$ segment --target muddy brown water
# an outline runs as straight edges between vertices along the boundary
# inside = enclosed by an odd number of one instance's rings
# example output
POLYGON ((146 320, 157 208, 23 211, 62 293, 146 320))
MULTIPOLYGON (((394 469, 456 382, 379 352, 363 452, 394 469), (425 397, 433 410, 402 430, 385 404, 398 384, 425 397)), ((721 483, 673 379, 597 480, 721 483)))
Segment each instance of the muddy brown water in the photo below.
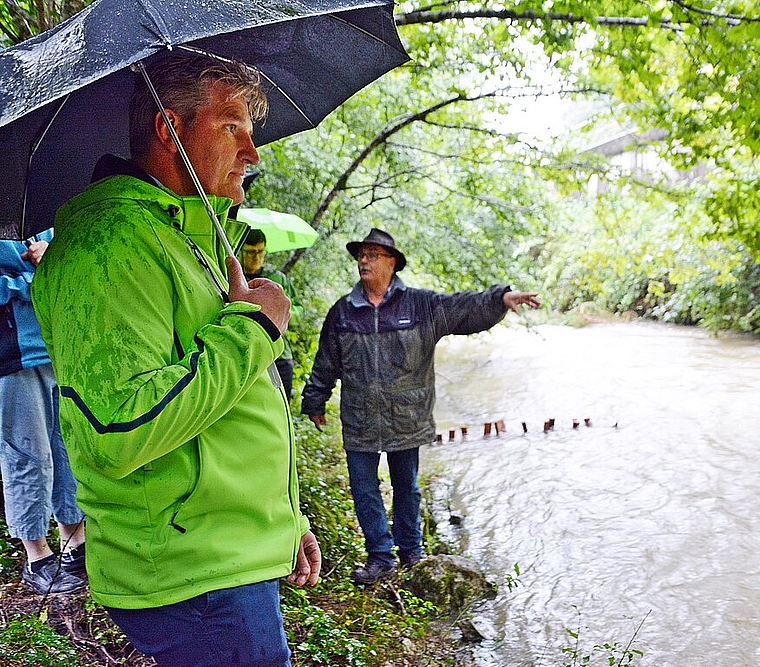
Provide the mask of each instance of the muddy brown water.
POLYGON ((760 664, 760 338, 721 334, 719 338, 694 328, 638 322, 572 328, 548 325, 528 328, 503 325, 474 337, 450 337, 438 344, 436 420, 444 442, 423 449, 422 470, 442 473, 450 511, 458 525, 442 521, 444 536, 458 544, 463 554, 478 561, 501 587, 497 599, 478 612, 491 637, 476 649, 478 664, 485 667, 572 665, 572 655, 560 651, 576 645, 566 629, 579 633, 578 659, 593 654, 594 644, 627 643, 641 625, 632 647, 643 651, 642 667, 751 667, 760 664), (515 562, 521 569, 518 588, 510 592, 505 584, 515 562), (484 423, 504 422, 502 433, 483 438, 484 423), (544 423, 553 418, 555 428, 544 433, 544 423))

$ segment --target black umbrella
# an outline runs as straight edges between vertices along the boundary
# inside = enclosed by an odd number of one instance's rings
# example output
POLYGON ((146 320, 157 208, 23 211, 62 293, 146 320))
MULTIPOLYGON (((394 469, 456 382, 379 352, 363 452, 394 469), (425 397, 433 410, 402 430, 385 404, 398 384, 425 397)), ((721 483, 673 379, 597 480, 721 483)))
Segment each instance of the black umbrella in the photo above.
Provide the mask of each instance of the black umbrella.
POLYGON ((255 128, 256 144, 261 145, 316 126, 327 114, 380 75, 409 60, 394 26, 392 0, 138 0, 99 0, 59 26, 0 53, 0 164, 5 182, 0 194, 0 238, 23 239, 52 226, 56 209, 87 186, 97 159, 105 153, 128 155, 128 108, 135 75, 130 66, 173 48, 195 49, 257 67, 266 82, 270 108, 268 118, 255 128))

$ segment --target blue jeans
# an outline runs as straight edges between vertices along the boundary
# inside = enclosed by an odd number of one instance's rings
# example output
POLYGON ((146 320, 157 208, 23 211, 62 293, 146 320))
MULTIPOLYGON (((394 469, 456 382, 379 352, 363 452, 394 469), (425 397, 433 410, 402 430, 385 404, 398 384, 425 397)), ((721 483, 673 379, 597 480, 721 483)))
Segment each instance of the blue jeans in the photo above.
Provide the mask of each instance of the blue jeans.
POLYGON ((272 581, 213 591, 179 603, 149 609, 126 609, 106 608, 113 621, 120 627, 137 649, 154 658, 160 667, 291 667, 290 654, 284 631, 279 599, 279 581, 272 581))
POLYGON ((386 453, 392 488, 392 511, 393 523, 391 531, 380 488, 378 473, 380 453, 346 451, 351 490, 358 520, 365 537, 365 544, 369 559, 389 566, 395 563, 393 549, 394 543, 402 555, 421 554, 422 540, 420 513, 421 494, 417 482, 419 459, 419 447, 386 453))
POLYGON ((50 363, 42 366, 21 370, 0 378, 0 472, 2 476, 6 518, 9 534, 15 538, 25 540, 38 540, 46 537, 49 533, 51 514, 60 524, 73 525, 82 520, 83 514, 76 503, 75 496, 77 485, 72 473, 60 430, 58 415, 58 389, 50 363))

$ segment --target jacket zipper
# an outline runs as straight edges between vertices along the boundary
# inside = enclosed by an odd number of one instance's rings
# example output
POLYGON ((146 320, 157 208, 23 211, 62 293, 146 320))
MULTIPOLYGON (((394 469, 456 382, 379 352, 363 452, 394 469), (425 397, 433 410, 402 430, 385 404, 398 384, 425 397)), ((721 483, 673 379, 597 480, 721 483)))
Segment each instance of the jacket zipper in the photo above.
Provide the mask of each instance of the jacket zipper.
MULTIPOLYGON (((378 391, 380 383, 379 370, 379 323, 379 306, 373 306, 374 310, 373 316, 374 318, 374 355, 375 377, 378 384, 378 391)), ((383 443, 382 430, 383 423, 382 416, 382 407, 381 403, 378 403, 379 410, 376 416, 378 426, 379 440, 376 445, 378 453, 382 452, 382 441, 383 443)))
POLYGON ((188 235, 187 240, 193 253, 206 274, 214 285, 225 303, 229 303, 229 295, 211 268, 202 252, 191 238, 188 235))

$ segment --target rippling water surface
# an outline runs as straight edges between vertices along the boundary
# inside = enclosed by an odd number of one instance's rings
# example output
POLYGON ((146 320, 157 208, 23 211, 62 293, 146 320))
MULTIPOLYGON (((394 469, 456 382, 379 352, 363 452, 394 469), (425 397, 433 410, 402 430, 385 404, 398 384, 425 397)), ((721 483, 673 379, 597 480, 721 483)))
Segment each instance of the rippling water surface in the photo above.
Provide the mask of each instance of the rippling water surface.
POLYGON ((645 652, 641 667, 753 667, 760 664, 760 339, 723 335, 716 337, 695 329, 643 323, 597 324, 580 329, 552 326, 517 329, 503 325, 476 337, 449 337, 439 344, 436 418, 444 443, 423 449, 423 469, 443 472, 451 486, 450 512, 462 518, 461 526, 450 528, 466 555, 482 563, 493 580, 502 584, 516 562, 521 566, 520 586, 510 593, 503 584, 497 600, 483 614, 494 626, 496 639, 483 642, 477 656, 482 666, 565 665, 560 649, 574 644, 565 629, 580 630, 580 652, 588 655, 594 643, 627 642, 644 620, 634 646, 645 652), (503 419, 506 430, 497 437, 482 438, 484 423, 503 419), (554 418, 555 429, 544 434, 543 423, 554 418), (457 429, 456 440, 448 442, 448 429, 457 429), (461 439, 460 426, 468 427, 468 437, 461 439))

